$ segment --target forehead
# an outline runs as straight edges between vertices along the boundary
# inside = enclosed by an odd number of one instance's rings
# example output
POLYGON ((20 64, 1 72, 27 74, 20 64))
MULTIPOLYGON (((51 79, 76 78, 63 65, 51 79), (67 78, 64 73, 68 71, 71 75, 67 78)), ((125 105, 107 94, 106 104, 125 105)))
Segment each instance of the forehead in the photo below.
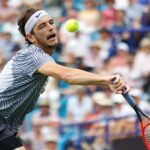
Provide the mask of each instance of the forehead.
POLYGON ((38 27, 40 24, 48 22, 51 20, 54 20, 50 17, 52 16, 47 15, 42 17, 37 21, 37 22, 35 26, 36 27, 38 27))

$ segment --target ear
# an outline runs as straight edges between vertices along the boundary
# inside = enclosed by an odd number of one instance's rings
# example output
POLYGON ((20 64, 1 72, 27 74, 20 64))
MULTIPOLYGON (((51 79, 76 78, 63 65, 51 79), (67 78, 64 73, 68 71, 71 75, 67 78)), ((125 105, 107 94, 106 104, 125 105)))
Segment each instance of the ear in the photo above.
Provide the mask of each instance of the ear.
POLYGON ((32 43, 36 42, 35 41, 35 36, 32 34, 30 33, 26 35, 26 38, 32 43))

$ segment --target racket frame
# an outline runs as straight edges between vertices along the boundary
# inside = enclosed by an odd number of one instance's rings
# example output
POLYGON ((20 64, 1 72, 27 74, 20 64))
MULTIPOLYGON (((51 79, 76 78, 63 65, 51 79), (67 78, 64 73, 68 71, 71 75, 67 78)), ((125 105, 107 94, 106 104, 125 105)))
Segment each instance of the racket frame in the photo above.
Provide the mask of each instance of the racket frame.
POLYGON ((136 103, 132 96, 131 96, 127 93, 123 94, 122 94, 125 99, 130 105, 134 110, 136 113, 140 122, 142 137, 143 141, 147 149, 148 150, 150 150, 150 146, 146 139, 144 132, 146 127, 150 124, 150 123, 148 124, 147 124, 143 121, 141 116, 143 115, 143 116, 149 120, 150 120, 150 117, 142 111, 136 103))

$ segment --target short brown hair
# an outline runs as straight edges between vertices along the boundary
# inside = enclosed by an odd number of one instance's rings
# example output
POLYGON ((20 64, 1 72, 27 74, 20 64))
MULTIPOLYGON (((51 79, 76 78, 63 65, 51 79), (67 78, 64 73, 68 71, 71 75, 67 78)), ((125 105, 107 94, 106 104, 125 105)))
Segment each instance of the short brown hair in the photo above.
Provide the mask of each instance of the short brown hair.
POLYGON ((18 21, 18 29, 23 36, 25 37, 26 41, 30 43, 31 42, 26 39, 25 26, 26 23, 33 14, 39 10, 41 9, 28 8, 30 9, 27 9, 25 13, 22 14, 18 21))

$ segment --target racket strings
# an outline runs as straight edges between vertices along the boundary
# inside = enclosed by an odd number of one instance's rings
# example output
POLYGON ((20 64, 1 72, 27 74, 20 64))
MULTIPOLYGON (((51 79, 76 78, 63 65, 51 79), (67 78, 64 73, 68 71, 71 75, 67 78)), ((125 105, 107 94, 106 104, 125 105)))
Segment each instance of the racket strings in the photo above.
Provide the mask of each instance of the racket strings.
POLYGON ((148 125, 147 125, 144 131, 144 135, 148 144, 150 145, 150 124, 148 125))

